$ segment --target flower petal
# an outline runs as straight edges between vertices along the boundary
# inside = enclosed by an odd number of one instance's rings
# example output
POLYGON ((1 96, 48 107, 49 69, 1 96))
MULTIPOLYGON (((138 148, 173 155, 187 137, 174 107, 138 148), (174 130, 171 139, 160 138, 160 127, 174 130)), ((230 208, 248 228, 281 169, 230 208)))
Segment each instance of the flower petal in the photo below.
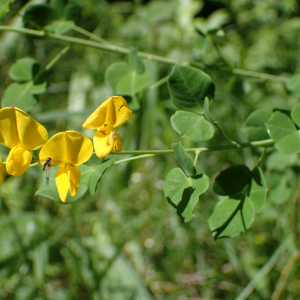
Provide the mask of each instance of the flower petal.
POLYGON ((72 197, 74 197, 77 193, 78 190, 81 177, 81 172, 78 168, 71 165, 70 164, 67 168, 68 172, 69 188, 69 191, 72 197))
POLYGON ((93 139, 94 147, 96 154, 99 158, 105 157, 107 155, 112 151, 114 144, 115 140, 113 138, 113 134, 111 133, 115 131, 111 128, 107 126, 104 130, 98 130, 94 135, 93 139))
POLYGON ((6 163, 6 167, 7 173, 13 176, 19 176, 23 174, 28 168, 30 164, 32 159, 32 155, 30 151, 29 151, 23 147, 20 147, 16 146, 11 149, 7 158, 6 163))
POLYGON ((68 178, 67 171, 64 165, 56 172, 55 179, 55 180, 59 196, 62 202, 65 203, 66 201, 67 195, 69 188, 69 182, 68 178))
POLYGON ((41 164, 44 164, 47 158, 51 158, 53 163, 52 165, 61 165, 67 161, 73 165, 79 165, 85 162, 91 157, 93 150, 92 141, 75 131, 64 131, 56 134, 47 141, 41 150, 39 154, 39 160, 41 164))
POLYGON ((128 119, 132 117, 132 111, 130 110, 126 101, 123 97, 119 96, 113 96, 104 102, 91 114, 82 126, 88 129, 98 129, 106 124, 112 127, 120 126, 125 123, 128 119))
POLYGON ((48 134, 46 128, 32 118, 22 110, 16 107, 7 107, 0 109, 0 143, 12 149, 15 146, 22 146, 29 150, 33 150, 38 149, 46 142, 48 138, 48 134))
POLYGON ((113 129, 114 140, 115 140, 114 144, 113 149, 115 152, 118 152, 122 150, 122 145, 120 136, 118 132, 114 130, 113 129))

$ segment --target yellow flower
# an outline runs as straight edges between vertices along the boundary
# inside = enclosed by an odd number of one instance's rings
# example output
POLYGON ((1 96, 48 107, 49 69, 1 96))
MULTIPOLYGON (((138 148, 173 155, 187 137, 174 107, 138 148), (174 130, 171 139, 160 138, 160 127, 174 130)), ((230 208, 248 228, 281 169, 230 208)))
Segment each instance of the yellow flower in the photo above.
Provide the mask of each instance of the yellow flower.
POLYGON ((5 177, 6 173, 6 171, 3 163, 2 162, 1 155, 0 158, 0 185, 1 185, 5 177))
POLYGON ((93 141, 96 154, 99 158, 103 157, 107 155, 113 150, 116 152, 122 151, 122 146, 120 136, 116 130, 112 129, 123 124, 130 118, 132 117, 132 111, 130 110, 126 101, 123 97, 119 96, 113 96, 101 104, 87 119, 82 126, 88 129, 98 129, 93 138, 93 141))
POLYGON ((43 126, 19 108, 15 107, 6 107, 1 109, 0 110, 0 143, 11 149, 6 161, 6 167, 7 173, 13 176, 20 176, 27 170, 31 162, 32 158, 31 150, 35 150, 41 148, 48 138, 48 133, 44 126, 43 126))
POLYGON ((80 183, 81 173, 77 166, 87 161, 91 157, 93 150, 92 142, 87 138, 75 131, 66 131, 55 134, 47 141, 39 153, 39 160, 42 165, 48 164, 51 166, 61 166, 61 168, 56 172, 55 179, 56 184, 59 195, 62 202, 65 203, 66 201, 68 190, 73 198, 76 194, 80 183))

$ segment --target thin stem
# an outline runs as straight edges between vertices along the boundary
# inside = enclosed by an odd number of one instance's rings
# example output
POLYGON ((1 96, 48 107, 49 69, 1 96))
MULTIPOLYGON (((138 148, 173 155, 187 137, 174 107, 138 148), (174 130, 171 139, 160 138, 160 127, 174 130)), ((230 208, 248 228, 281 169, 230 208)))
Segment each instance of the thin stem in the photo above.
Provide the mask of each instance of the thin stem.
POLYGON ((279 259, 282 254, 286 249, 288 245, 288 239, 281 244, 273 254, 268 261, 264 266, 250 282, 235 300, 245 300, 252 293, 255 288, 262 280, 271 270, 276 264, 278 259, 279 259))
POLYGON ((69 51, 70 47, 69 45, 68 45, 59 52, 47 65, 45 68, 46 71, 50 70, 59 59, 65 54, 69 51))
POLYGON ((254 77, 259 78, 270 80, 275 80, 285 82, 286 82, 290 79, 287 77, 286 77, 274 75, 269 74, 265 73, 258 72, 246 70, 238 69, 234 68, 233 70, 232 68, 232 73, 244 76, 254 77))
POLYGON ((89 37, 89 38, 101 43, 108 44, 112 44, 112 43, 92 33, 82 28, 75 25, 73 25, 72 29, 77 32, 86 36, 89 37))
POLYGON ((258 162, 257 167, 259 167, 265 155, 268 148, 269 147, 265 147, 263 150, 263 151, 258 162))
POLYGON ((157 88, 168 81, 169 75, 161 79, 149 87, 149 90, 153 90, 157 88))
MULTIPOLYGON (((25 34, 37 37, 47 37, 58 40, 75 44, 77 44, 95 48, 113 52, 116 52, 125 54, 129 54, 129 49, 113 45, 109 45, 97 42, 90 41, 78 38, 66 36, 39 30, 35 30, 31 29, 0 25, 0 31, 9 31, 18 33, 25 34)), ((231 70, 233 74, 237 74, 239 75, 279 81, 286 82, 290 79, 287 77, 279 76, 258 72, 246 70, 238 69, 235 68, 231 70)), ((146 53, 142 52, 138 52, 138 55, 143 58, 158 61, 164 63, 171 64, 175 64, 179 62, 174 59, 146 53)), ((81 33, 86 32, 81 27, 81 33)), ((188 65, 188 62, 182 62, 180 63, 188 65)), ((77 32, 80 27, 76 27, 77 32)), ((92 35, 92 33, 89 34, 92 35)), ((95 35, 92 36, 95 37, 95 35)))
POLYGON ((143 155, 131 157, 121 160, 116 161, 114 164, 117 164, 129 161, 136 160, 144 158, 151 157, 155 156, 155 154, 146 154, 144 155, 143 155))
POLYGON ((201 151, 196 151, 195 153, 194 166, 196 166, 199 156, 201 153, 201 151))
POLYGON ((295 250, 290 257, 287 263, 283 269, 282 270, 279 279, 277 283, 274 291, 272 295, 271 300, 279 300, 282 294, 286 287, 287 282, 292 271, 300 257, 300 252, 299 250, 295 250))
MULTIPOLYGON (((35 30, 23 28, 18 28, 9 26, 5 26, 1 25, 0 27, 0 31, 9 31, 26 34, 33 36, 40 37, 47 37, 69 43, 81 45, 104 50, 112 52, 116 52, 126 54, 128 54, 130 50, 129 49, 113 45, 102 44, 98 42, 95 42, 73 37, 62 35, 57 34, 44 31, 35 30)), ((149 53, 137 52, 140 57, 157 61, 169 64, 174 64, 178 62, 175 59, 167 58, 156 55, 148 54, 149 53)), ((181 62, 187 64, 187 62, 181 62)))

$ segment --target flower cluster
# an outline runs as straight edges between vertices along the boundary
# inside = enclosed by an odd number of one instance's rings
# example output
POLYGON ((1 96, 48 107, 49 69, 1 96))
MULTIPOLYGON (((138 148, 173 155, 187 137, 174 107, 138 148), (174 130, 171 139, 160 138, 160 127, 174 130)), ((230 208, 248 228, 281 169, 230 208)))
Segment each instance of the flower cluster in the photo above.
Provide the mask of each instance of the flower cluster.
MULTIPOLYGON (((61 166, 55 175, 55 181, 60 199, 65 204, 68 192, 69 192, 73 198, 76 194, 80 183, 81 173, 77 166, 89 160, 93 153, 93 146, 90 140, 79 133, 71 130, 57 133, 48 140, 48 133, 44 126, 32 118, 27 113, 16 107, 5 107, 0 110, 0 144, 1 144, 11 149, 5 162, 3 163, 0 156, 0 185, 6 176, 21 176, 29 167, 32 160, 32 150, 36 150, 41 148, 39 155, 39 161, 44 167, 61 166)), ((94 129, 98 129, 93 138, 94 148, 97 156, 101 158, 107 155, 113 150, 118 153, 122 148, 120 136, 114 128, 123 124, 133 115, 127 104, 126 100, 120 96, 113 96, 100 105, 83 124, 83 128, 94 129)))

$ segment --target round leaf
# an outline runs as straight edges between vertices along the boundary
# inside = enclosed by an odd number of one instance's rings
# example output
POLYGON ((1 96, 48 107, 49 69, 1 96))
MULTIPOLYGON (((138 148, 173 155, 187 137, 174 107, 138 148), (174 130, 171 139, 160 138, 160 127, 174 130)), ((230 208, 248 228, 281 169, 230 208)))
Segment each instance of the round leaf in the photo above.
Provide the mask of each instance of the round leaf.
POLYGON ((250 191, 248 197, 254 205, 256 213, 259 213, 262 209, 264 205, 266 198, 268 190, 264 176, 262 171, 260 168, 256 168, 252 171, 252 175, 251 186, 250 191))
POLYGON ((267 130, 265 123, 269 120, 272 114, 272 112, 267 110, 261 109, 260 109, 251 113, 244 123, 242 129, 247 135, 250 141, 256 141, 260 140, 269 139, 270 137, 267 130))
POLYGON ((122 62, 117 62, 115 63, 114 63, 108 67, 105 73, 105 77, 106 83, 110 85, 112 89, 116 90, 117 85, 120 80, 124 77, 130 73, 130 69, 128 65, 126 63, 122 62))
POLYGON ((220 172, 220 173, 216 178, 213 184, 212 188, 214 192, 220 195, 232 195, 243 192, 248 184, 251 182, 252 175, 250 170, 244 165, 240 165, 236 166, 230 167, 220 172))
POLYGON ((282 138, 279 142, 275 144, 279 150, 281 150, 283 153, 288 155, 300 152, 300 132, 299 130, 289 134, 282 138))
POLYGON ((128 57, 128 63, 131 70, 141 74, 142 73, 146 70, 145 69, 143 62, 139 56, 138 57, 137 51, 133 48, 129 50, 128 57))
POLYGON ((25 57, 16 61, 10 68, 9 71, 9 75, 12 79, 16 81, 23 82, 28 81, 33 79, 37 73, 39 69, 39 66, 38 61, 29 57, 25 57))
POLYGON ((239 235, 246 231, 251 225, 254 220, 255 216, 255 209, 251 201, 247 197, 238 199, 229 198, 222 200, 215 205, 213 212, 208 221, 211 230, 215 239, 227 237, 234 237, 239 235))
POLYGON ((205 119, 204 117, 193 113, 181 111, 177 111, 171 118, 171 123, 174 129, 179 133, 181 137, 186 138, 192 141, 197 142, 204 142, 210 140, 214 136, 215 130, 212 124, 205 119))
POLYGON ((300 126, 300 103, 299 103, 292 109, 291 116, 293 120, 298 126, 299 128, 300 126))
POLYGON ((284 114, 276 110, 266 124, 267 127, 270 135, 272 139, 276 142, 280 141, 282 138, 291 133, 296 131, 295 125, 294 124, 290 118, 284 114))
POLYGON ((116 88, 116 92, 117 94, 126 95, 131 95, 131 96, 135 94, 146 86, 148 82, 148 76, 143 74, 139 74, 135 72, 132 72, 121 79, 117 84, 116 88))
POLYGON ((208 75, 199 69, 184 65, 176 64, 169 77, 168 82, 169 90, 173 103, 178 107, 183 110, 194 112, 203 112, 203 106, 205 97, 212 98, 214 97, 215 88, 213 83, 208 75))
POLYGON ((290 78, 289 79, 286 84, 287 89, 292 92, 300 92, 300 73, 298 73, 294 75, 290 78))

